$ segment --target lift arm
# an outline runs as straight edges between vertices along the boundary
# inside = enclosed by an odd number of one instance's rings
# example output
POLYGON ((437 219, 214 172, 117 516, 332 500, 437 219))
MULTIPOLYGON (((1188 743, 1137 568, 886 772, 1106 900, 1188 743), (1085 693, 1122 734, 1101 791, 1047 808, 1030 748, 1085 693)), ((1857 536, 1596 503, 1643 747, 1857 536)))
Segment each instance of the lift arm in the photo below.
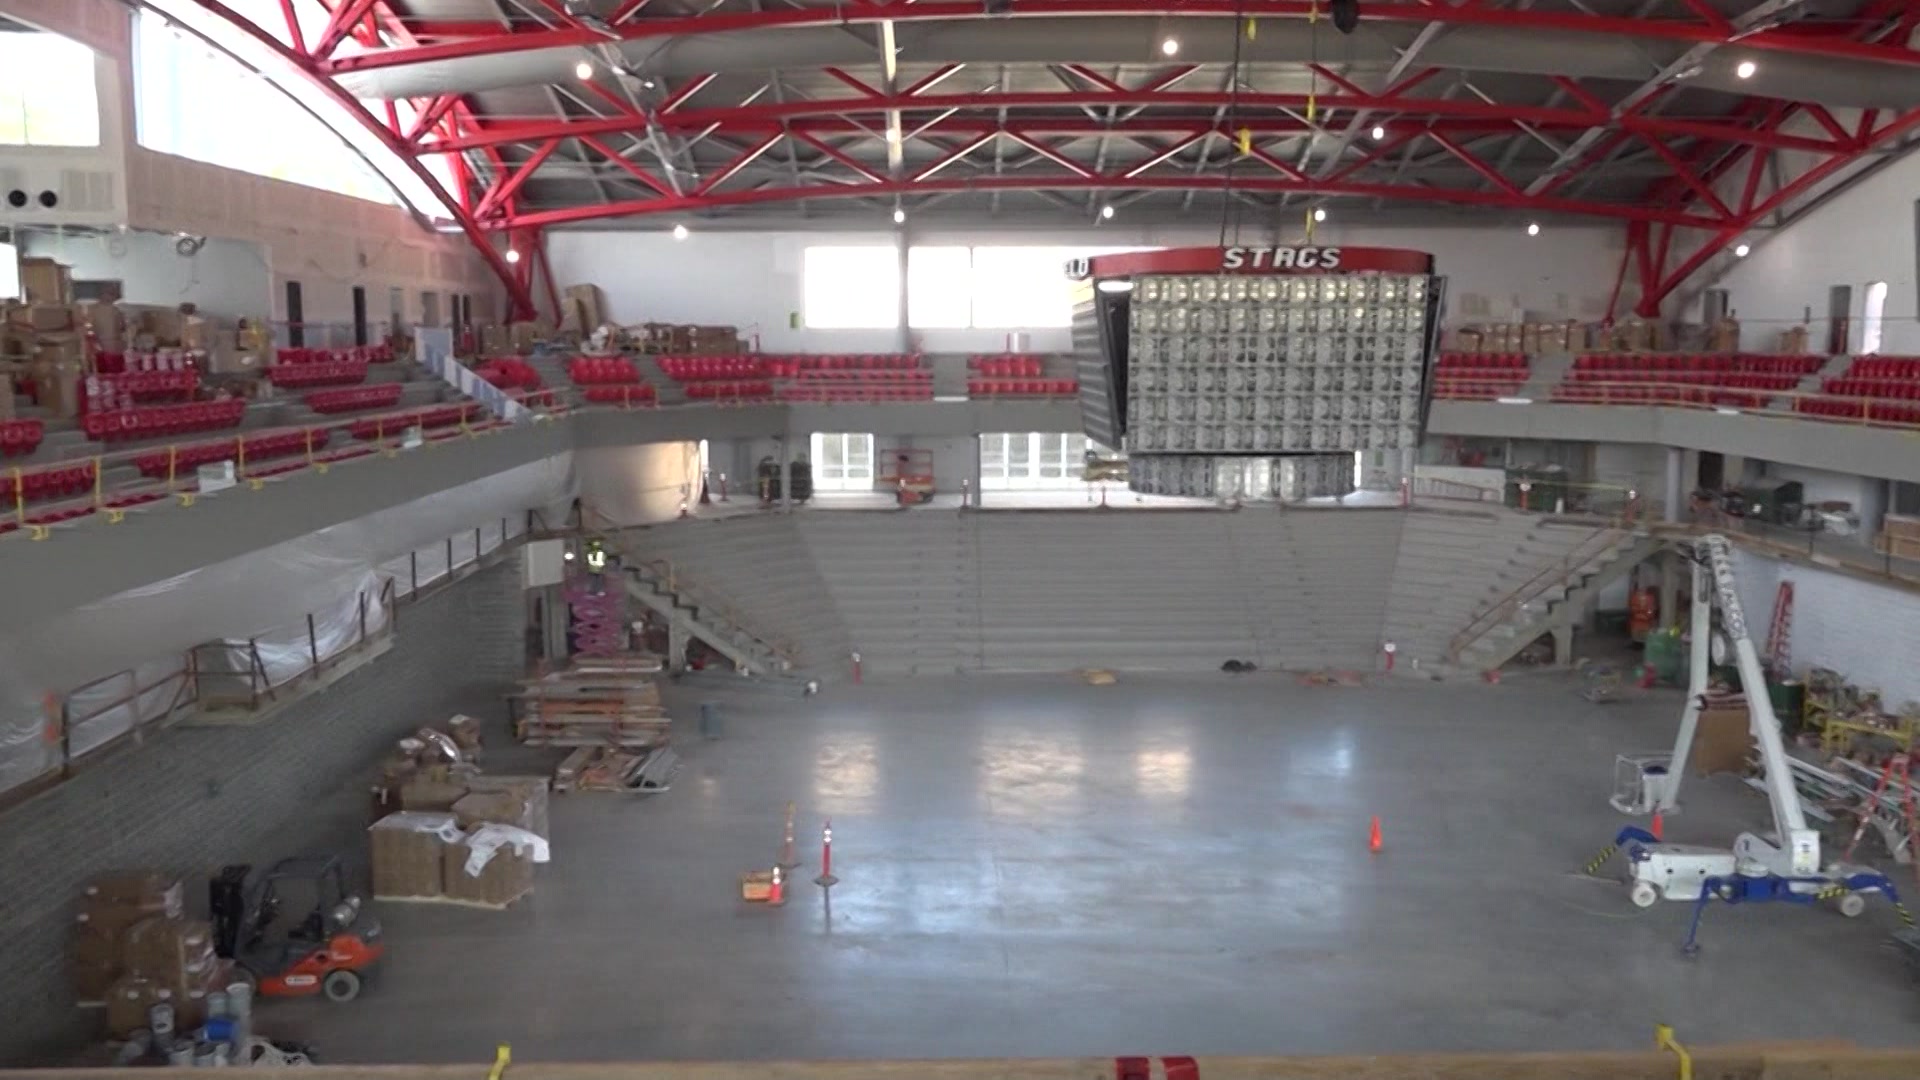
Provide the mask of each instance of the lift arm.
POLYGON ((1660 808, 1674 808, 1707 686, 1712 607, 1717 603, 1723 628, 1746 691, 1751 731, 1760 755, 1775 832, 1773 841, 1744 835, 1736 845, 1736 852, 1759 860, 1782 875, 1806 875, 1819 871, 1819 834, 1808 828, 1777 718, 1773 712, 1763 669, 1748 630, 1735 582, 1729 541, 1719 534, 1708 534, 1694 541, 1693 614, 1691 664, 1687 703, 1660 808))

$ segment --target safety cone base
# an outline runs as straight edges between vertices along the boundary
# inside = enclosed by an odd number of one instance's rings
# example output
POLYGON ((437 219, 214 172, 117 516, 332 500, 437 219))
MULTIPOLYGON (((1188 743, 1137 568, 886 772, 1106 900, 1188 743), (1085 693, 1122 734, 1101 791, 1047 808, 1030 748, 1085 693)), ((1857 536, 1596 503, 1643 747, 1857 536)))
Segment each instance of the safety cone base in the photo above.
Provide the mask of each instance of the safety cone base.
POLYGON ((839 880, 836 876, 830 873, 825 873, 815 878, 814 883, 821 887, 829 887, 838 884, 839 880))

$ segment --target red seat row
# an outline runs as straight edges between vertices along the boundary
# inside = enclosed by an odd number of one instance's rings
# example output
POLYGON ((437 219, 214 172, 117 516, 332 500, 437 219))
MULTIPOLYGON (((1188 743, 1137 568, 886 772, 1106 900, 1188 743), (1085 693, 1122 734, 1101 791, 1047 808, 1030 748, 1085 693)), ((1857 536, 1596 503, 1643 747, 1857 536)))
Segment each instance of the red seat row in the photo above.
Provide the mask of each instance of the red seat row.
POLYGON ((1879 378, 1848 377, 1823 380, 1822 391, 1828 394, 1846 396, 1911 400, 1920 400, 1920 380, 1913 381, 1879 378))
POLYGON ((897 354, 774 354, 764 357, 771 363, 778 364, 779 370, 770 370, 770 374, 789 377, 800 371, 819 370, 897 371, 919 368, 923 359, 917 354, 897 354))
POLYGON ((1654 372, 1638 371, 1576 370, 1572 372, 1572 382, 1579 383, 1627 382, 1714 386, 1782 392, 1792 390, 1802 377, 1796 374, 1699 371, 1670 371, 1654 372))
POLYGON ((134 460, 135 467, 144 475, 153 478, 179 477, 205 464, 237 459, 248 463, 324 449, 333 434, 328 428, 314 427, 196 444, 138 455, 134 460))
POLYGON ((17 479, 12 472, 0 473, 0 502, 12 504, 23 499, 29 502, 78 494, 91 490, 95 481, 94 464, 89 462, 21 472, 17 479))
POLYGON ((476 419, 483 412, 477 401, 457 404, 429 407, 394 416, 355 421, 348 429, 353 438, 365 441, 401 435, 407 428, 416 426, 426 429, 449 426, 476 419))
POLYGON ((372 345, 341 348, 287 347, 276 349, 276 365, 285 365, 338 362, 379 363, 394 360, 394 351, 390 344, 382 342, 372 345))
POLYGON ((764 378, 768 373, 765 357, 749 356, 660 357, 655 362, 664 375, 681 382, 714 381, 764 378))
POLYGON ((192 431, 207 430, 238 426, 244 415, 246 403, 243 399, 233 398, 184 404, 148 406, 91 413, 82 418, 82 426, 88 438, 101 440, 144 439, 192 431))
POLYGON ((1573 365, 1576 371, 1596 370, 1618 372, 1739 372, 1803 376, 1817 371, 1825 361, 1820 356, 1728 353, 1724 354, 1674 354, 1589 354, 1578 357, 1573 365))
POLYGON ((685 388, 689 399, 739 401, 772 399, 774 392, 772 382, 764 380, 741 380, 737 381, 712 381, 691 383, 685 388))
POLYGON ((403 388, 401 383, 384 383, 344 389, 316 391, 303 396, 302 401, 313 411, 324 414, 331 414, 391 407, 401 398, 403 388))
POLYGON ((266 373, 269 380, 277 386, 299 387, 352 385, 365 382, 368 372, 368 363, 363 360, 342 360, 293 364, 281 363, 269 367, 266 373))
POLYGON ((1553 390, 1552 399, 1559 402, 1605 404, 1683 405, 1716 406, 1757 409, 1765 407, 1771 399, 1764 395, 1706 388, 1660 384, 1641 386, 1562 385, 1553 390))
POLYGON ((629 382, 609 385, 589 385, 584 390, 585 399, 590 403, 628 406, 657 404, 658 396, 656 388, 645 382, 629 382))
MULTIPOLYGON (((27 525, 41 526, 52 525, 89 516, 97 511, 91 503, 66 506, 30 516, 26 520, 27 525)), ((103 506, 112 509, 122 509, 157 501, 168 497, 166 492, 139 492, 120 495, 103 500, 103 506)), ((0 520, 0 534, 17 530, 20 523, 16 520, 0 520)))
POLYGON ((508 396, 525 407, 535 409, 553 408, 557 403, 556 391, 552 389, 535 389, 533 390, 507 390, 508 396))
POLYGON ((502 390, 534 390, 541 388, 542 380, 537 370, 525 361, 515 357, 499 357, 484 361, 473 369, 476 375, 484 381, 502 390))
POLYGON ((152 351, 96 352, 94 360, 95 372, 102 374, 117 374, 128 372, 182 371, 204 367, 207 356, 205 350, 195 349, 166 348, 152 351))
POLYGON ((1513 394, 1522 384, 1518 381, 1484 381, 1483 380, 1436 380, 1433 396, 1437 399, 1448 400, 1492 400, 1513 394))
POLYGON ((1852 377, 1909 380, 1920 379, 1920 358, 1906 357, 1876 357, 1858 357, 1844 374, 1852 377))
POLYGON ((0 421, 0 455, 13 456, 32 453, 42 441, 44 434, 44 427, 41 421, 36 419, 0 421))
POLYGON ((1510 370, 1527 371, 1529 367, 1528 358, 1522 353, 1481 353, 1445 352, 1440 355, 1436 364, 1436 371, 1446 371, 1454 369, 1469 369, 1477 371, 1510 370))
POLYGON ((985 378, 1033 378, 1042 375, 1043 358, 1037 355, 1011 355, 999 356, 974 356, 969 359, 968 366, 985 378))
POLYGON ((1887 424, 1920 425, 1920 406, 1900 404, 1865 398, 1814 397, 1795 400, 1794 407, 1796 412, 1812 415, 1887 424))
POLYGON ((631 361, 624 357, 578 357, 568 361, 568 377, 576 384, 586 386, 633 384, 640 381, 639 373, 631 361))
POLYGON ((969 397, 1006 397, 1069 396, 1078 393, 1077 379, 1047 379, 1043 380, 969 380, 967 385, 969 397))
POLYGON ((933 396, 931 380, 888 378, 877 375, 863 380, 803 380, 781 388, 777 396, 783 401, 895 401, 930 400, 933 396))
POLYGON ((84 388, 84 398, 90 403, 100 403, 102 407, 112 407, 111 402, 141 400, 190 399, 199 386, 199 371, 191 367, 178 370, 103 372, 88 376, 84 388))

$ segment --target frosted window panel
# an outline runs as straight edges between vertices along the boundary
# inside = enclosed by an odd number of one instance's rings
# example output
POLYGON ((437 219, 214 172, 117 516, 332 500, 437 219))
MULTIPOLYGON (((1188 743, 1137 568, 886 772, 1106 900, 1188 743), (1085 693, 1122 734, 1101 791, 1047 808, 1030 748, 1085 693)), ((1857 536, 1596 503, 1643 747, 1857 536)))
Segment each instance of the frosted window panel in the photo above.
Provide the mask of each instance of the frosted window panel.
POLYGON ((1062 328, 1071 325, 1072 308, 1071 285, 1064 270, 1075 250, 1052 248, 980 247, 973 250, 973 323, 976 328, 1009 329, 1062 328))
POLYGON ((835 247, 810 247, 804 250, 802 273, 802 305, 804 322, 811 329, 895 329, 899 324, 898 294, 900 286, 897 252, 891 247, 835 247))
POLYGON ((910 249, 908 270, 909 320, 912 328, 963 329, 969 327, 972 313, 972 250, 965 247, 915 247, 910 249))
POLYGON ((22 291, 19 272, 18 251, 12 244, 0 243, 0 299, 20 299, 22 291))
POLYGON ((57 35, 38 32, 0 31, 0 145, 55 147, 91 147, 100 145, 100 122, 95 75, 95 54, 86 46, 57 35))

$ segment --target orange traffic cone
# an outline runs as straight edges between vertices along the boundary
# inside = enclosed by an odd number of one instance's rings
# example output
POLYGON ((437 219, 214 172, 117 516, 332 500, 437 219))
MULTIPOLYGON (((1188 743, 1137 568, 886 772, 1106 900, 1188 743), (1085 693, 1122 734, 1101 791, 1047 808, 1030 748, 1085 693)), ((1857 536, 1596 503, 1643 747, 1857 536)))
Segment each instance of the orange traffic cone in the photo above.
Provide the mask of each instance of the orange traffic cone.
POLYGON ((1663 821, 1661 813, 1657 810, 1653 813, 1649 831, 1656 841, 1663 841, 1663 821))
POLYGON ((1371 853, 1380 853, 1383 848, 1383 841, 1380 818, 1377 814, 1371 817, 1368 848, 1371 853))
POLYGON ((777 866, 773 869, 771 882, 766 902, 770 906, 783 906, 784 900, 783 871, 777 866))

